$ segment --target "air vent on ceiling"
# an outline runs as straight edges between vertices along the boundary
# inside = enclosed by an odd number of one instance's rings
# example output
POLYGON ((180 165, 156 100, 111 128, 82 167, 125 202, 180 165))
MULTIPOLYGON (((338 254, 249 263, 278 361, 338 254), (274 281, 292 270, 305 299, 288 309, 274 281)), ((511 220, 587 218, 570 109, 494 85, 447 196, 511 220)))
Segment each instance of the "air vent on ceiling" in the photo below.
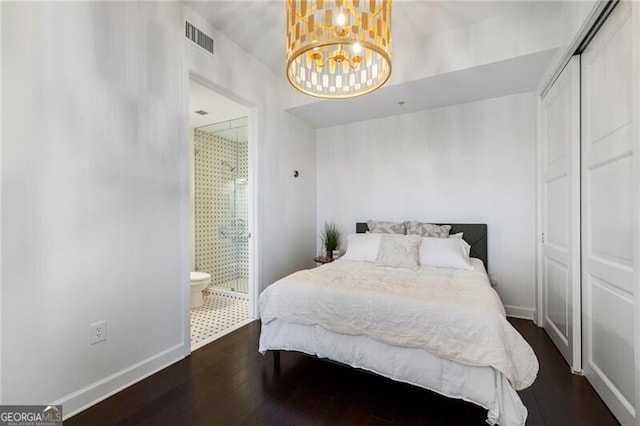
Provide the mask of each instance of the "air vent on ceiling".
POLYGON ((185 36, 192 41, 209 52, 213 54, 214 52, 214 43, 213 39, 191 24, 185 20, 185 36))
POLYGON ((208 112, 203 110, 198 110, 194 112, 197 114, 202 115, 203 115, 203 116, 208 114, 208 112))

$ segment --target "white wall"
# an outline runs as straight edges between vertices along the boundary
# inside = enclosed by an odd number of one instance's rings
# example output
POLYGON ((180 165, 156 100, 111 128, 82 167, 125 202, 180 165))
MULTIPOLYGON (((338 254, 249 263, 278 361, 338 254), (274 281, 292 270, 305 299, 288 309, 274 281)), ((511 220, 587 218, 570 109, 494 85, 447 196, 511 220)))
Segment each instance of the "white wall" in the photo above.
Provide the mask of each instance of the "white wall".
POLYGON ((557 48, 560 30, 557 12, 560 8, 558 4, 546 2, 532 2, 525 8, 519 8, 514 11, 467 25, 453 28, 447 31, 436 33, 422 40, 413 41, 408 44, 395 46, 393 59, 394 69, 388 84, 394 84, 474 67, 557 48))
MULTIPOLYGON (((3 86, 2 81, 2 65, 3 55, 1 47, 2 47, 2 7, 0 4, 0 129, 4 128, 1 121, 3 120, 2 107, 3 86)), ((1 284, 2 270, 2 225, 1 227, 2 219, 2 200, 1 179, 0 182, 0 322, 2 319, 2 288, 1 284)), ((2 345, 2 327, 0 324, 0 404, 3 400, 2 393, 2 354, 3 350, 2 345)), ((0 130, 0 178, 2 174, 2 131, 0 130)))
POLYGON ((534 93, 516 95, 317 130, 317 158, 318 230, 327 221, 336 221, 346 233, 355 232, 355 222, 370 219, 403 221, 411 219, 437 222, 488 223, 489 271, 500 295, 510 314, 532 318, 534 305, 535 157, 536 115, 534 93))
POLYGON ((256 106, 258 116, 260 237, 266 252, 259 282, 264 286, 281 275, 308 264, 315 253, 315 133, 281 109, 277 95, 280 81, 225 38, 215 36, 217 53, 213 61, 184 40, 184 7, 177 2, 4 3, 2 7, 2 133, 1 172, 2 268, 1 272, 2 404, 25 403, 34 404, 63 403, 67 415, 182 357, 189 349, 188 323, 189 199, 185 70, 188 66, 256 106), (89 323, 107 319, 107 342, 89 346, 89 323), (292 180, 291 169, 300 168, 303 179, 292 180))
POLYGON ((180 29, 176 6, 147 3, 2 3, 3 80, 2 213, 2 348, 2 403, 48 403, 72 398, 66 413, 88 402, 85 397, 74 399, 74 393, 95 383, 97 387, 85 393, 90 401, 103 391, 96 382, 144 361, 151 370, 180 357, 183 344, 181 297, 182 268, 179 261, 185 222, 181 216, 180 203, 188 187, 180 167, 186 151, 181 145, 180 29), (108 342, 93 346, 89 345, 89 323, 107 319, 108 342))

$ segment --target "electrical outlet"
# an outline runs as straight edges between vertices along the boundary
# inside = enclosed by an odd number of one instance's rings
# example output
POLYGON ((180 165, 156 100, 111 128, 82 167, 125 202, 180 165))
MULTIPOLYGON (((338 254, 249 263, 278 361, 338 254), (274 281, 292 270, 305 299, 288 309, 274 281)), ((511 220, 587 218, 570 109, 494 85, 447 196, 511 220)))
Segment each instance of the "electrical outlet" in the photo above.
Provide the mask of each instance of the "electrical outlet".
POLYGON ((91 323, 89 327, 90 335, 90 344, 92 345, 106 340, 107 337, 106 320, 91 323))

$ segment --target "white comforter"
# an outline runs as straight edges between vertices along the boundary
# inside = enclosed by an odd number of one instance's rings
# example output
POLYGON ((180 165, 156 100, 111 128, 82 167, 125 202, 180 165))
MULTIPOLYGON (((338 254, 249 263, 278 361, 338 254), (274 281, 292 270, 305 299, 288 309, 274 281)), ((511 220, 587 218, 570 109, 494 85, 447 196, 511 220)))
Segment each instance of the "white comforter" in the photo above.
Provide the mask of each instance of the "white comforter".
POLYGON ((440 357, 473 366, 490 366, 503 373, 517 391, 528 387, 537 376, 538 362, 532 349, 506 319, 504 309, 497 294, 490 286, 482 264, 474 259, 474 271, 468 271, 428 268, 417 271, 378 267, 374 263, 340 260, 321 267, 297 272, 282 279, 267 288, 260 296, 259 305, 261 319, 265 325, 276 319, 292 323, 307 325, 319 325, 332 332, 353 335, 366 335, 381 342, 395 346, 424 349, 440 357))

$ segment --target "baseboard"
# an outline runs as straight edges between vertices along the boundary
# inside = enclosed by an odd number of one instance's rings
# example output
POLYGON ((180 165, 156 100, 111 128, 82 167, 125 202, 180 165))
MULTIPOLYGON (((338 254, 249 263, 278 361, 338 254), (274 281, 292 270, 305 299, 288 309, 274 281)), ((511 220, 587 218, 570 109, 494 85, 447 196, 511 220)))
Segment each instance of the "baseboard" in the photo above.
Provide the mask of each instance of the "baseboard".
POLYGON ((59 400, 51 403, 55 405, 59 404, 63 405, 64 421, 111 396, 180 360, 184 358, 184 344, 179 344, 109 376, 64 397, 59 400))
POLYGON ((505 305, 505 310, 508 317, 518 318, 521 319, 534 320, 535 311, 533 308, 529 308, 512 306, 505 305))
POLYGON ((206 289, 207 292, 216 294, 220 296, 232 298, 245 300, 249 300, 249 295, 245 293, 242 293, 226 289, 211 286, 206 289))

